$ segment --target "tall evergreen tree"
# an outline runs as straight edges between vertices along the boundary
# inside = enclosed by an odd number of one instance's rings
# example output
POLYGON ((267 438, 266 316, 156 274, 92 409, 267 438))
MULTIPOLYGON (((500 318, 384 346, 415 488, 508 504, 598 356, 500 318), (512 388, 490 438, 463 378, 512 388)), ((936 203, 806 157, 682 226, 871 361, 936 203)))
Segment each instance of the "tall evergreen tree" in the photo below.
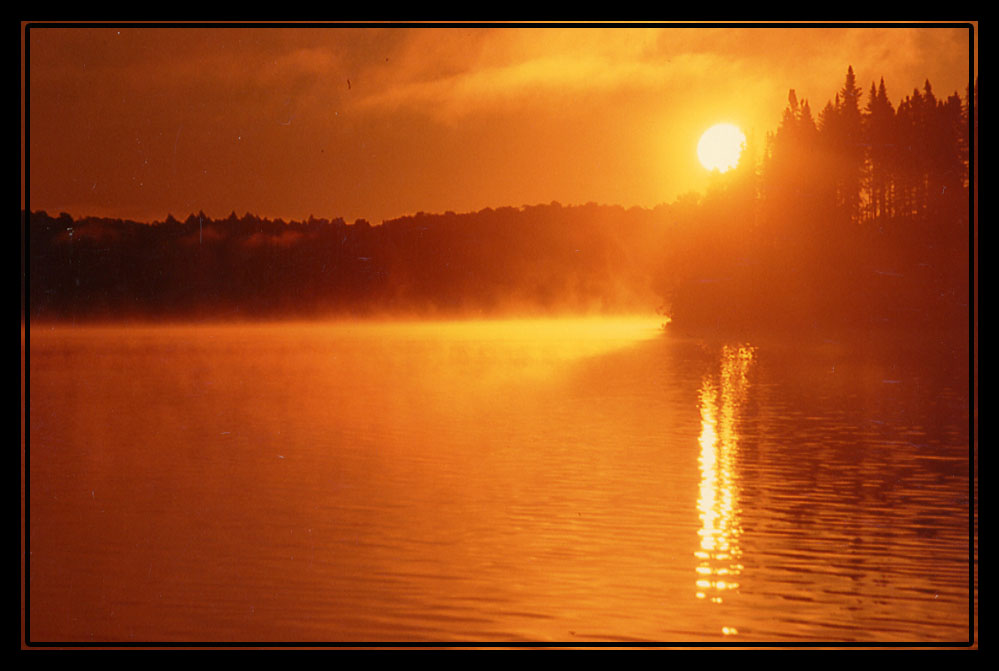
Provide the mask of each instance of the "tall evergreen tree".
POLYGON ((864 143, 868 149, 865 184, 868 204, 866 218, 880 222, 879 226, 884 226, 884 220, 891 216, 891 154, 895 143, 893 137, 894 110, 888 96, 883 76, 878 87, 872 83, 864 117, 864 143))
POLYGON ((920 195, 922 191, 920 184, 922 180, 921 169, 922 165, 921 150, 923 139, 920 135, 922 112, 924 102, 918 89, 914 89, 911 96, 906 97, 900 102, 895 119, 895 136, 897 144, 893 169, 897 192, 897 200, 896 217, 904 221, 909 221, 916 217, 921 211, 920 195))
POLYGON ((860 102, 862 91, 856 84, 856 79, 852 66, 849 66, 843 87, 840 91, 837 112, 839 119, 839 134, 840 178, 838 186, 840 202, 846 217, 852 222, 858 222, 860 218, 860 200, 864 158, 864 149, 860 102))

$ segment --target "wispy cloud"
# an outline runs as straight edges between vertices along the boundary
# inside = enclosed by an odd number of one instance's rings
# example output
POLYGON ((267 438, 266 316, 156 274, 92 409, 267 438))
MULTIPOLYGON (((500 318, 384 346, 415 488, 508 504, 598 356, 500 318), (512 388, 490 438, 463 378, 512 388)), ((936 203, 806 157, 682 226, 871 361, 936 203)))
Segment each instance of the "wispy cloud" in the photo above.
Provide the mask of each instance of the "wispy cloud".
POLYGON ((546 32, 528 31, 493 32, 477 43, 473 58, 450 53, 445 49, 437 49, 428 57, 421 57, 411 52, 409 66, 400 72, 387 72, 375 79, 377 85, 359 92, 358 109, 381 111, 421 111, 443 122, 457 122, 469 114, 489 109, 512 109, 549 105, 555 100, 617 93, 656 92, 671 84, 694 82, 718 67, 725 67, 717 55, 706 52, 673 53, 668 59, 655 53, 657 30, 593 31, 571 30, 546 32))

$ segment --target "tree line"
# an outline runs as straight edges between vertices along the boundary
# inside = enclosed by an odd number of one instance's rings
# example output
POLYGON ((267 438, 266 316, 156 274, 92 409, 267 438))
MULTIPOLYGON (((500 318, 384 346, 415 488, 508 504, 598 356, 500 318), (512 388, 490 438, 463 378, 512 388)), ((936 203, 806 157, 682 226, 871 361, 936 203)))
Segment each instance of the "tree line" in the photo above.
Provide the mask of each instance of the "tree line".
POLYGON ((28 239, 28 315, 41 319, 67 319, 309 316, 340 314, 486 315, 504 313, 649 311, 659 304, 679 327, 719 329, 871 327, 881 325, 967 327, 970 175, 977 181, 977 88, 938 99, 929 81, 893 105, 883 79, 863 94, 851 66, 843 82, 818 115, 791 89, 780 124, 759 144, 751 137, 736 168, 714 176, 706 194, 689 194, 654 208, 561 204, 492 208, 469 213, 416 214, 373 225, 362 219, 349 224, 341 218, 286 221, 246 215, 213 220, 202 213, 150 223, 42 212, 21 213, 28 239))
POLYGON ((707 194, 687 207, 688 217, 675 223, 685 230, 674 237, 678 244, 666 253, 673 271, 667 294, 677 321, 714 328, 751 328, 760 324, 819 329, 888 325, 932 327, 936 329, 967 328, 971 222, 969 218, 971 162, 977 140, 977 88, 938 99, 929 81, 893 105, 883 78, 864 95, 850 66, 840 87, 816 117, 808 100, 799 99, 792 88, 778 127, 758 147, 751 137, 737 168, 717 176, 707 194))
POLYGON ((963 99, 956 91, 944 100, 937 98, 929 81, 901 100, 896 108, 889 99, 884 79, 871 84, 865 103, 851 66, 840 89, 814 119, 807 99, 799 102, 792 88, 779 128, 769 135, 762 170, 763 190, 761 194, 770 217, 781 217, 789 204, 832 211, 842 223, 906 226, 917 221, 945 227, 949 216, 967 210, 968 199, 969 115, 972 106, 970 90, 963 99))
POLYGON ((180 221, 172 217, 150 224, 123 220, 30 213, 30 316, 40 319, 173 318, 196 317, 221 318, 379 314, 445 315, 644 310, 655 304, 660 252, 666 243, 668 208, 648 209, 596 205, 566 206, 554 202, 547 205, 489 208, 473 213, 416 214, 373 225, 362 219, 349 224, 342 219, 272 220, 249 214, 214 220, 201 213, 180 221))

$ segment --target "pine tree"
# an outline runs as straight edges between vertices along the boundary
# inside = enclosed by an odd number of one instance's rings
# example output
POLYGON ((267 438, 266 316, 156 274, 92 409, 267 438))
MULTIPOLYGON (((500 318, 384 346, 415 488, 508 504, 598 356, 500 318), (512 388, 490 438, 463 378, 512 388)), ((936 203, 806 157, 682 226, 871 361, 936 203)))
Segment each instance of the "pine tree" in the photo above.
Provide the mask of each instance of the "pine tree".
POLYGON ((879 86, 875 89, 873 81, 864 118, 864 135, 868 153, 866 165, 865 189, 867 193, 868 209, 867 218, 878 221, 879 227, 883 227, 884 221, 891 216, 891 154, 894 147, 893 126, 895 112, 887 95, 885 83, 882 76, 879 86))
POLYGON ((903 221, 911 221, 921 210, 919 197, 921 192, 920 184, 921 178, 921 147, 923 139, 920 135, 920 127, 919 120, 922 116, 923 100, 919 91, 914 89, 911 96, 907 96, 900 102, 895 118, 894 133, 897 143, 893 168, 897 197, 896 217, 903 221))
POLYGON ((860 197, 863 172, 864 154, 863 132, 861 119, 860 100, 863 91, 857 86, 852 66, 849 65, 843 88, 839 91, 837 110, 839 121, 839 151, 841 166, 840 178, 838 186, 841 204, 845 215, 851 222, 858 222, 860 218, 860 197))

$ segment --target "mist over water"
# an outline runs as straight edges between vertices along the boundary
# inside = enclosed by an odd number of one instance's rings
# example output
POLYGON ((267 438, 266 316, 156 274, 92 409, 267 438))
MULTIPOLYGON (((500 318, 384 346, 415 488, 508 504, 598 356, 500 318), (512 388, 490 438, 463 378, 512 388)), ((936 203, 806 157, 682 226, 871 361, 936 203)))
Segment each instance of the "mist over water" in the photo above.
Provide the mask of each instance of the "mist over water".
POLYGON ((287 641, 291 642, 468 641, 860 641, 941 642, 966 640, 969 620, 969 419, 967 352, 914 337, 885 343, 709 341, 662 329, 659 320, 622 318, 435 322, 362 322, 100 326, 32 325, 30 332, 30 637, 36 641, 287 641))

